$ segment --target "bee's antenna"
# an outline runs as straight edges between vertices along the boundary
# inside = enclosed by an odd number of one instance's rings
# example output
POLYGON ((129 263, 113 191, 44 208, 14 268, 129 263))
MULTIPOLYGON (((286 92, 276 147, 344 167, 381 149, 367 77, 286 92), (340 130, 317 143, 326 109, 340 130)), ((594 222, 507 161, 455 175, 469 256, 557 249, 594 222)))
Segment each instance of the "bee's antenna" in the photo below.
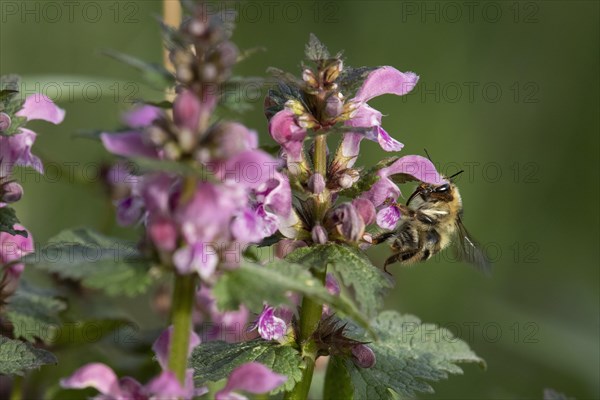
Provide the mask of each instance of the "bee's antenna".
POLYGON ((433 162, 427 150, 428 149, 424 149, 424 151, 428 159, 433 163, 433 162))
POLYGON ((465 171, 463 170, 461 170, 451 176, 447 178, 447 179, 451 181, 453 178, 459 175, 465 171))

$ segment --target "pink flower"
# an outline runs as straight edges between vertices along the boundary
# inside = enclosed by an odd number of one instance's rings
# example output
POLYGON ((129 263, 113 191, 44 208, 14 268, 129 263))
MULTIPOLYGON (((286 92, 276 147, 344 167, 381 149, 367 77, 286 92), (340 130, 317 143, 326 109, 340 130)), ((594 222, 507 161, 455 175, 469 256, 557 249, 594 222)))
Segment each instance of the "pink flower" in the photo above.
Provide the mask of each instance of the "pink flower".
POLYGON ((401 193, 399 187, 389 178, 394 175, 406 175, 408 180, 415 179, 422 182, 433 184, 440 184, 446 180, 439 174, 431 161, 426 158, 416 155, 411 155, 400 158, 387 167, 380 169, 377 173, 379 180, 373 184, 369 191, 362 194, 361 198, 371 201, 376 208, 385 205, 379 209, 376 219, 378 225, 385 229, 393 229, 401 217, 399 209, 394 205, 401 193))
POLYGON ((24 264, 16 262, 26 255, 32 253, 34 250, 34 243, 31 234, 22 226, 16 223, 13 228, 16 230, 25 230, 27 233, 27 237, 19 235, 12 235, 6 232, 0 232, 0 266, 10 265, 7 270, 8 275, 15 279, 19 278, 24 269, 24 264))
POLYGON ((133 130, 117 133, 102 133, 100 137, 105 148, 113 154, 128 157, 133 157, 138 156, 158 159, 160 152, 145 133, 144 128, 148 127, 157 119, 162 117, 164 113, 160 108, 147 105, 141 105, 124 114, 123 121, 133 130))
POLYGON ((248 399, 244 396, 233 392, 235 391, 243 391, 254 394, 260 394, 269 392, 280 386, 287 381, 287 377, 274 372, 265 366, 257 362, 249 362, 234 369, 231 373, 224 388, 220 391, 216 393, 215 400, 239 400, 248 399))
POLYGON ((307 130, 299 126, 296 120, 296 116, 291 110, 284 108, 273 116, 269 122, 269 131, 274 140, 281 145, 287 157, 288 166, 291 164, 295 164, 303 162, 304 158, 302 150, 303 142, 307 134, 307 130))
POLYGON ((276 311, 275 308, 266 305, 256 321, 256 327, 258 328, 258 332, 261 337, 266 340, 278 340, 284 337, 287 332, 287 325, 285 321, 275 315, 276 311))
POLYGON ((392 67, 386 66, 372 71, 351 101, 355 103, 357 107, 350 119, 345 122, 346 126, 365 128, 372 128, 366 132, 345 134, 341 146, 342 156, 348 159, 347 167, 352 167, 359 153, 360 143, 363 138, 378 142, 384 151, 400 151, 403 145, 391 137, 381 126, 382 114, 369 106, 367 102, 373 98, 385 94, 404 95, 412 90, 420 78, 412 72, 403 73, 392 67))
POLYGON ((230 342, 238 342, 246 339, 246 324, 248 323, 249 313, 248 309, 242 304, 238 310, 228 311, 219 311, 214 297, 211 288, 204 286, 197 292, 196 299, 197 311, 194 317, 194 323, 199 324, 206 321, 206 329, 203 333, 203 338, 210 340, 222 340, 230 342))
MULTIPOLYGON (((75 371, 71 376, 60 381, 61 387, 71 389, 81 389, 89 387, 97 389, 101 394, 95 398, 102 400, 120 400, 125 399, 148 400, 160 398, 178 398, 191 399, 206 393, 206 388, 195 389, 193 379, 193 369, 187 369, 186 374, 185 385, 181 385, 173 372, 168 370, 168 357, 173 327, 169 328, 161 334, 152 347, 155 352, 157 360, 164 370, 145 385, 130 377, 118 378, 114 371, 106 365, 101 363, 93 363, 87 364, 75 371)), ((189 355, 195 346, 200 343, 200 339, 194 332, 190 332, 189 355)))
MULTIPOLYGON (((14 165, 30 166, 42 174, 44 169, 41 160, 30 152, 35 141, 37 134, 30 130, 20 126, 16 134, 9 136, 0 136, 0 177, 9 176, 14 165)), ((62 122, 65 115, 65 111, 55 105, 47 96, 40 94, 34 94, 27 97, 22 107, 14 116, 23 117, 28 121, 35 120, 42 120, 57 124, 62 122)), ((7 114, 2 114, 5 115, 10 118, 7 114)))

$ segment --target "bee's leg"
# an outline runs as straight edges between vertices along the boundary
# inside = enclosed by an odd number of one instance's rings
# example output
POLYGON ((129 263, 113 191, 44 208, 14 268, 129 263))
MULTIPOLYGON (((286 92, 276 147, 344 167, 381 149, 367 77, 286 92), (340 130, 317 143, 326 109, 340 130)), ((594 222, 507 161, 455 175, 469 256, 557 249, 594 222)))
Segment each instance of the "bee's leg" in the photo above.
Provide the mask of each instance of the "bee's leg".
POLYGON ((387 269, 388 266, 397 262, 403 262, 412 259, 418 251, 410 250, 411 251, 406 251, 398 253, 395 254, 389 257, 384 263, 383 269, 387 274, 391 275, 391 274, 387 269))
POLYGON ((373 238, 372 241, 373 244, 379 244, 384 242, 388 239, 392 237, 395 233, 393 231, 391 232, 386 232, 379 235, 373 238))

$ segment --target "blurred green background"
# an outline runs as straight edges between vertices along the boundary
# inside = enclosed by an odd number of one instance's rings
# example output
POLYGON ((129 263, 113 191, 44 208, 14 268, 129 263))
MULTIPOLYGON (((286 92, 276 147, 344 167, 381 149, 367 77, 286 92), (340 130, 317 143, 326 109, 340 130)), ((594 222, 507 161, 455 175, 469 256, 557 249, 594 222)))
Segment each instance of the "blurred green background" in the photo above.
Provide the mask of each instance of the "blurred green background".
MULTIPOLYGON (((264 76, 269 65, 298 73, 304 45, 312 31, 334 52, 343 49, 350 65, 392 65, 403 71, 416 71, 422 79, 413 93, 402 98, 387 96, 371 102, 386 115, 383 126, 405 145, 402 154, 422 153, 426 147, 443 173, 466 169, 459 182, 465 205, 465 225, 484 245, 495 265, 490 279, 453 260, 449 253, 411 269, 394 268, 397 285, 386 306, 446 326, 468 342, 489 363, 487 372, 467 365, 464 375, 435 384, 436 394, 422 398, 485 399, 541 398, 547 386, 577 398, 599 398, 599 212, 599 3, 595 1, 497 1, 493 2, 327 1, 319 2, 251 2, 238 5, 239 19, 234 38, 240 49, 267 48, 236 67, 239 75, 264 76)), ((40 134, 34 149, 47 162, 47 176, 38 178, 32 171, 20 170, 16 177, 23 182, 27 194, 17 208, 22 220, 40 243, 64 228, 87 225, 109 233, 131 235, 131 231, 115 228, 112 206, 98 177, 98 166, 111 159, 95 141, 73 137, 80 130, 118 127, 120 115, 134 98, 160 99, 162 93, 145 85, 135 71, 99 54, 101 49, 113 49, 160 63, 162 55, 155 16, 161 13, 160 1, 81 1, 71 9, 62 2, 1 1, 0 73, 21 73, 28 93, 43 90, 68 111, 63 125, 31 124, 40 134), (67 166, 76 164, 74 177, 59 173, 55 165, 67 166)), ((253 109, 240 117, 269 143, 261 98, 248 91, 253 109)), ((385 155, 375 143, 363 143, 362 164, 371 165, 385 155)), ((82 362, 81 349, 61 357, 76 366, 82 362)), ((380 248, 371 253, 379 266, 389 253, 380 248)), ((131 313, 140 315, 147 311, 147 302, 139 301, 131 313)))

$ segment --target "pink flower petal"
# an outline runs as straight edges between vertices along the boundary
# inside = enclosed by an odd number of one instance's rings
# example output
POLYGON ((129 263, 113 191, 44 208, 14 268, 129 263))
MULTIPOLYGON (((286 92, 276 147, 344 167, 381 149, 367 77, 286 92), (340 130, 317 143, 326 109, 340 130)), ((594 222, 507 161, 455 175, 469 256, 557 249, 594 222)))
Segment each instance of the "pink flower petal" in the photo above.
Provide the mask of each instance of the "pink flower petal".
POLYGON ((357 93, 354 99, 355 101, 366 102, 375 97, 385 94, 403 95, 411 91, 417 83, 419 78, 415 73, 411 72, 403 73, 392 67, 384 66, 371 72, 357 93))
POLYGON ((341 146, 342 150, 342 155, 348 159, 346 165, 348 168, 352 167, 355 163, 359 154, 361 140, 366 137, 362 134, 354 133, 346 133, 343 138, 341 146))
POLYGON ((58 124, 62 122, 65 116, 65 111, 54 104, 54 102, 47 96, 37 93, 27 97, 21 109, 16 114, 17 116, 24 117, 28 120, 44 120, 54 124, 58 124))
POLYGON ((185 90, 179 94, 175 100, 173 106, 173 116, 175 124, 180 128, 186 128, 193 132, 197 130, 199 125, 202 106, 195 94, 188 90, 185 90))
POLYGON ((402 149, 404 145, 391 137, 381 126, 376 127, 378 135, 377 136, 377 140, 381 146, 383 150, 390 152, 396 152, 402 149))
POLYGON ((246 150, 228 159, 216 164, 217 169, 216 174, 220 179, 241 185, 248 188, 257 188, 264 183, 275 177, 276 167, 280 164, 272 156, 260 150, 246 150))
POLYGON ((192 398, 191 393, 182 386, 173 372, 169 371, 164 371, 145 385, 146 391, 155 395, 162 396, 159 398, 192 398))
POLYGON ((148 105, 140 105, 127 112, 123 114, 122 119, 123 123, 132 128, 142 128, 150 125, 153 121, 157 119, 163 115, 163 111, 159 108, 154 106, 148 105))
POLYGON ((255 394, 267 393, 281 385, 287 381, 287 377, 274 372, 265 366, 257 362, 249 362, 234 369, 229 376, 226 386, 216 394, 216 400, 228 400, 232 398, 231 393, 236 390, 240 390, 255 394))
POLYGON ((219 261, 219 259, 214 249, 206 243, 198 242, 192 245, 184 247, 176 251, 173 255, 173 261, 178 272, 183 275, 195 272, 198 273, 201 278, 206 279, 210 278, 215 271, 219 261))
POLYGON ((375 221, 376 210, 372 202, 367 199, 361 198, 357 198, 352 201, 352 203, 363 220, 365 225, 368 225, 375 221))
POLYGON ((447 181, 438 173, 434 164, 428 159, 424 157, 416 155, 408 155, 410 156, 401 157, 388 167, 381 169, 378 173, 381 177, 386 177, 397 174, 405 174, 413 176, 419 181, 431 184, 441 184, 447 181))
POLYGON ((377 207, 382 204, 389 199, 393 200, 397 200, 401 193, 399 187, 386 177, 381 177, 378 181, 374 183, 370 189, 361 196, 361 198, 364 198, 372 202, 375 207, 377 207))
POLYGON ((384 229, 393 230, 396 226, 401 216, 399 209, 393 205, 391 205, 383 208, 378 212, 376 217, 377 225, 384 229))
POLYGON ((104 146, 108 151, 114 154, 126 157, 130 157, 141 156, 151 158, 158 158, 158 154, 156 148, 145 141, 143 132, 133 131, 118 133, 102 133, 100 136, 104 146))
POLYGON ((368 127, 377 126, 381 125, 382 118, 382 114, 377 110, 373 108, 366 104, 362 104, 355 112, 351 119, 347 120, 345 124, 349 126, 360 127, 368 127))
POLYGON ((289 109, 283 109, 273 116, 269 122, 269 132, 275 141, 282 146, 288 157, 288 163, 294 163, 301 162, 303 158, 302 151, 302 144, 307 133, 307 131, 296 124, 296 117, 289 109))
MULTIPOLYGON (((173 333, 174 328, 172 325, 163 331, 153 344, 152 349, 154 352, 157 360, 161 366, 163 370, 168 370, 168 359, 169 355, 171 338, 173 333)), ((188 355, 190 355, 193 349, 201 343, 200 337, 193 331, 190 331, 189 346, 188 351, 188 355)))
POLYGON ((71 389, 80 389, 90 387, 96 388, 99 392, 105 395, 109 395, 116 398, 120 396, 121 394, 117 377, 113 370, 104 364, 100 363, 90 363, 80 368, 76 371, 69 378, 63 379, 60 382, 61 387, 71 389))
POLYGON ((41 160, 30 151, 37 136, 35 132, 25 128, 19 128, 20 133, 10 136, 0 136, 0 159, 1 165, 0 172, 1 176, 9 175, 15 165, 27 166, 33 168, 40 173, 44 173, 44 168, 41 160))
POLYGON ((275 315, 275 309, 269 306, 265 306, 257 321, 257 325, 259 334, 263 339, 268 340, 278 340, 285 336, 287 329, 287 325, 284 320, 276 316, 275 315))

